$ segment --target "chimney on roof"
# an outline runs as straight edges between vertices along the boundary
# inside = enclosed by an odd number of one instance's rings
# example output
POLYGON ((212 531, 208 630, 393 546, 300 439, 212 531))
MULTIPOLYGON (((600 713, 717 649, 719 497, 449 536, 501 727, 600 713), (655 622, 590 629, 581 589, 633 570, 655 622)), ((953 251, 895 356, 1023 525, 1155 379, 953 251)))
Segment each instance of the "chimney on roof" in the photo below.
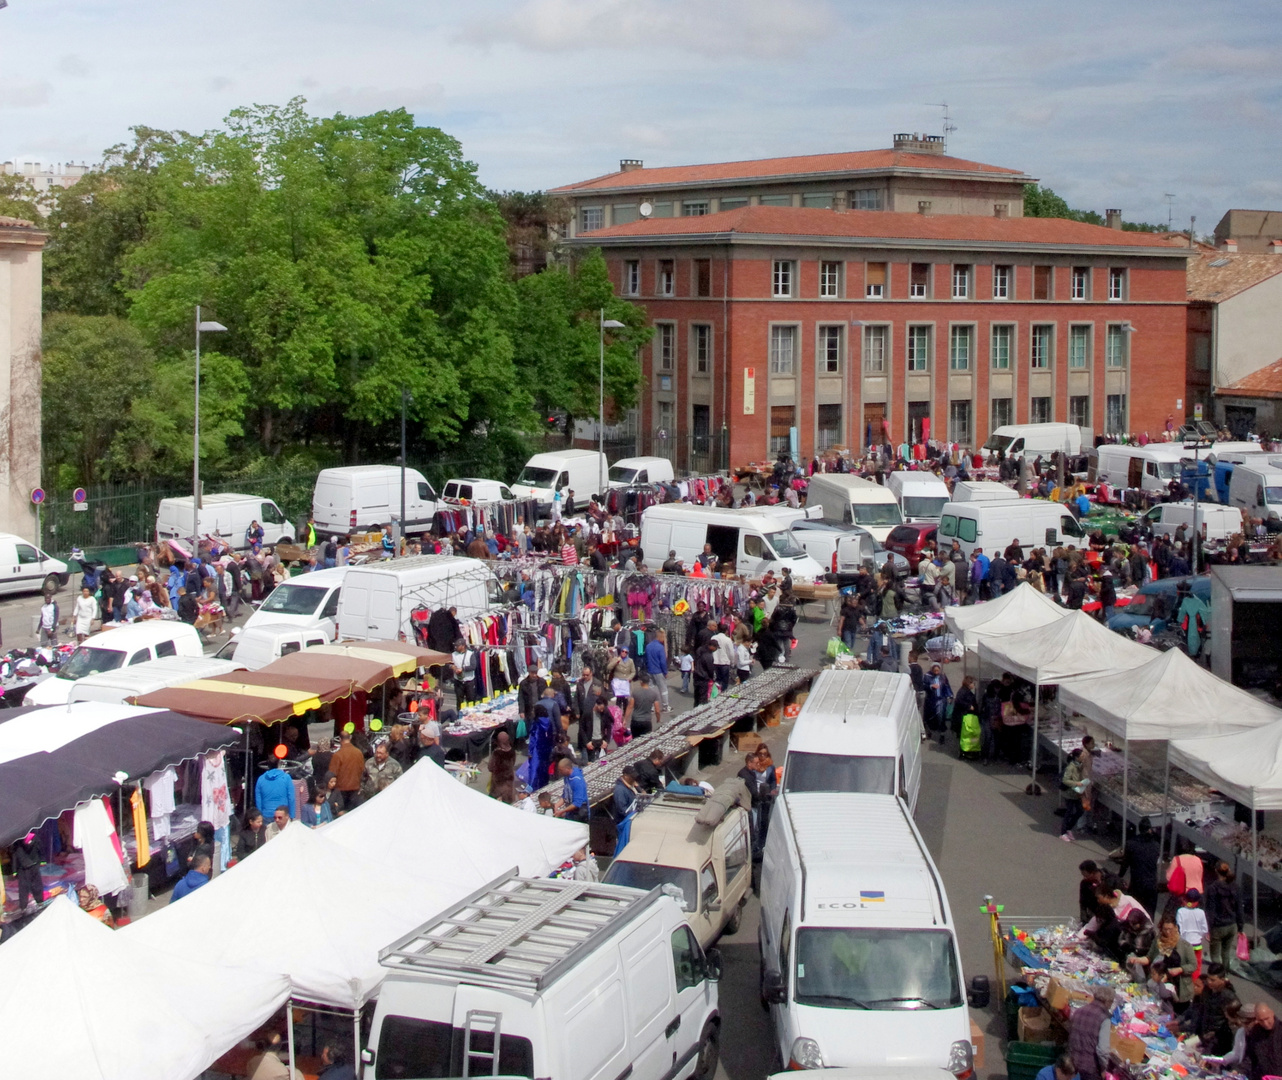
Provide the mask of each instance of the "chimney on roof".
POLYGON ((1236 239, 1227 238, 1221 242, 1220 249, 1225 252, 1236 253, 1238 250, 1238 245, 1236 239))
POLYGON ((1122 211, 1119 209, 1106 209, 1106 224, 1109 229, 1121 230, 1122 226, 1122 211))
POLYGON ((620 164, 620 172, 629 172, 639 170, 644 167, 642 159, 621 159, 620 164))
POLYGON ((1268 250, 1273 254, 1278 255, 1282 255, 1282 240, 1278 239, 1270 240, 1268 250))
POLYGON ((916 133, 898 133, 893 136, 893 148, 898 151, 904 151, 916 153, 943 155, 946 151, 946 141, 944 136, 927 135, 916 133))
POLYGON ((847 212, 849 208, 849 201, 848 194, 845 190, 835 192, 833 196, 833 210, 837 212, 847 212))

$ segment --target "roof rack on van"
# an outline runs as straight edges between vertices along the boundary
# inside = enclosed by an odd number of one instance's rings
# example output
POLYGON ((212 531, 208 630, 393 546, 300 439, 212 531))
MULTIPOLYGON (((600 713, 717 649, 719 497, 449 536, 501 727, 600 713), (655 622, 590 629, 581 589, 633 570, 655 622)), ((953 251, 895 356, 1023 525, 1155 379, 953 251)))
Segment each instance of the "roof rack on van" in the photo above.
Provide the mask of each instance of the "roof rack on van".
POLYGON ((645 892, 619 886, 565 880, 519 878, 515 868, 384 949, 379 953, 380 964, 401 973, 443 977, 532 993, 538 993, 661 896, 660 888, 645 892))

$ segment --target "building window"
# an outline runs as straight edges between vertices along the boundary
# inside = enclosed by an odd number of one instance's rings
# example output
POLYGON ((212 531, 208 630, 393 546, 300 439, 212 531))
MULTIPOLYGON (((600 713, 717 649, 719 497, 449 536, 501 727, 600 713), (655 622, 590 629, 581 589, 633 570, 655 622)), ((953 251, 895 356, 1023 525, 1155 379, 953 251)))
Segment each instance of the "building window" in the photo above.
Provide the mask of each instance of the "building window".
POLYGON ((585 232, 598 230, 603 227, 604 207, 582 207, 581 212, 581 231, 585 232))
POLYGON ((993 265, 993 299, 998 300, 1011 299, 1012 268, 1008 265, 993 265))
POLYGON ((882 210, 882 191, 878 188, 869 188, 867 189, 856 189, 850 192, 850 204, 853 209, 860 210, 882 210))
POLYGON ((785 207, 789 207, 793 206, 793 197, 789 194, 783 194, 779 195, 763 195, 759 197, 759 204, 763 206, 785 207))
POLYGON ((1037 424, 1048 423, 1052 422, 1052 399, 1048 397, 1033 397, 1030 401, 1030 423, 1037 424))
POLYGON ((1008 397, 1002 398, 993 398, 990 403, 991 425, 993 429, 1011 425, 1013 412, 1012 405, 1012 399, 1008 397))
POLYGON ((772 374, 791 375, 794 371, 795 346, 797 329, 795 326, 772 326, 770 332, 770 370, 772 374))
POLYGON ((658 401, 656 411, 656 437, 662 440, 666 440, 672 437, 674 426, 674 404, 670 401, 658 401))
POLYGON ((793 297, 794 270, 794 263, 786 260, 774 260, 773 265, 773 297, 793 297))
POLYGON ((907 368, 909 372, 924 372, 930 370, 931 335, 932 327, 919 325, 907 327, 907 368))
POLYGON ((1072 268, 1071 289, 1071 299, 1076 300, 1082 300, 1089 299, 1089 291, 1090 267, 1077 266, 1072 268))
POLYGON ((833 193, 805 193, 802 197, 802 206, 808 208, 813 208, 832 209, 833 205, 833 193))
POLYGON ((748 205, 748 199, 744 197, 727 198, 723 197, 718 201, 719 211, 725 212, 734 209, 738 209, 748 205))
POLYGON ((1011 366, 1012 347, 1014 326, 1001 324, 991 326, 991 365, 994 370, 1009 370, 1011 366))
POLYGON ((1091 327, 1083 325, 1070 326, 1069 332, 1068 353, 1068 365, 1070 369, 1087 369, 1090 365, 1090 351, 1091 327))
POLYGON ((1034 370, 1049 370, 1052 364, 1052 356, 1054 327, 1049 325, 1039 325, 1031 327, 1030 367, 1034 370))
POLYGON ((910 268, 910 286, 909 293, 911 298, 924 298, 928 296, 930 275, 930 263, 911 263, 910 268))
POLYGON ((693 201, 683 202, 682 207, 682 216, 706 216, 710 211, 710 203, 706 200, 697 200, 693 201))
POLYGON ((918 200, 918 214, 926 215, 930 213, 932 206, 932 200, 918 200))
POLYGON ((882 299, 886 296, 887 264, 883 262, 873 263, 869 262, 866 267, 865 290, 867 299, 882 299))
POLYGON ((1113 369, 1123 369, 1127 367, 1127 334, 1125 328, 1120 325, 1114 324, 1108 326, 1106 332, 1106 367, 1113 369))
POLYGON ((1001 219, 1004 219, 1008 217, 1009 209, 1009 203, 994 203, 994 217, 1001 219))
POLYGON ((1105 434, 1125 434, 1127 430, 1127 403, 1125 394, 1109 394, 1106 398, 1105 434))
POLYGON ((674 367, 676 347, 675 349, 676 331, 675 323, 655 323, 655 355, 658 369, 664 371, 671 371, 674 367))
POLYGON ((641 273, 639 260, 627 260, 624 267, 624 294, 634 296, 639 295, 641 273))
POLYGON ((843 327, 838 325, 819 326, 819 340, 818 371, 823 374, 840 374, 843 349, 843 327))
POLYGON ((971 265, 954 265, 952 269, 952 299, 970 299, 971 265))
POLYGON ((675 264, 673 260, 659 260, 658 267, 657 281, 658 287, 657 291, 660 296, 674 296, 675 270, 675 264))
POLYGON ((954 326, 950 328, 949 363, 950 370, 957 371, 969 371, 971 363, 973 332, 973 327, 967 326, 954 326))
POLYGON ((1109 268, 1108 300, 1113 301, 1126 300, 1127 287, 1127 271, 1123 268, 1109 268))
POLYGON ((612 208, 612 225, 620 225, 630 223, 639 219, 639 208, 637 204, 615 204, 612 208))
POLYGON ((658 201, 651 204, 653 208, 651 216, 655 218, 669 218, 673 217, 673 203, 670 201, 658 201))
POLYGON ((791 445, 791 430, 795 425, 795 406, 772 406, 770 410, 770 418, 771 422, 769 448, 770 453, 775 455, 790 451, 791 445))
POLYGON ((843 442, 842 435, 842 406, 838 404, 818 404, 817 409, 817 445, 820 450, 833 446, 839 445, 843 442))
POLYGON ((863 341, 863 363, 865 372, 871 374, 883 374, 886 368, 888 326, 864 326, 863 341))
POLYGON ((705 324, 694 324, 692 328, 692 350, 695 374, 705 374, 709 372, 712 354, 712 327, 705 324))
POLYGON ((1033 267, 1033 300, 1052 300, 1052 267, 1043 265, 1033 267))
POLYGON ((949 441, 968 446, 971 442, 971 421, 972 409, 970 400, 950 402, 948 435, 949 441))
POLYGON ((695 275, 695 296, 700 297, 711 297, 711 259, 696 259, 694 263, 695 275))
POLYGON ((1068 422, 1083 428, 1090 428, 1090 398, 1086 395, 1079 396, 1070 396, 1068 404, 1068 422))
POLYGON ((820 290, 819 294, 821 298, 839 298, 841 293, 841 262, 823 261, 820 265, 820 290))

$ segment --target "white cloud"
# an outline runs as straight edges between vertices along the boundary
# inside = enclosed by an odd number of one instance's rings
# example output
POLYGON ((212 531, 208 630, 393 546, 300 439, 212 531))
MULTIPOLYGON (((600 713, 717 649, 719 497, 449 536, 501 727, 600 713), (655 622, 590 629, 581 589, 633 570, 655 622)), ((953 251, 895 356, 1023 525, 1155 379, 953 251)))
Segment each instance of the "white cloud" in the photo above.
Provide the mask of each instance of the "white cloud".
POLYGON ((356 115, 400 108, 405 108, 415 112, 439 106, 444 98, 444 87, 438 83, 430 83, 415 87, 393 87, 383 88, 368 85, 356 87, 347 86, 330 88, 308 95, 310 111, 324 113, 340 111, 349 114, 356 115))
POLYGON ((27 109, 36 109, 47 105, 51 102, 53 87, 49 82, 9 82, 0 87, 0 108, 27 109))
POLYGON ((58 65, 60 73, 68 76, 82 78, 90 75, 90 68, 82 56, 75 54, 66 54, 59 59, 58 65))

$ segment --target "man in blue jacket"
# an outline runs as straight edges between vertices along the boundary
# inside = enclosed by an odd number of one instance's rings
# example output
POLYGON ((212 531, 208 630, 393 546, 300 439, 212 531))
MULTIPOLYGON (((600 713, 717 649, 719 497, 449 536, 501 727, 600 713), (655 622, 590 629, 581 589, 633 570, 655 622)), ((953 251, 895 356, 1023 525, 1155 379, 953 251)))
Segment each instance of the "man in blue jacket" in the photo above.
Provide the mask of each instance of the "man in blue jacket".
POLYGON ((663 711, 670 712, 667 678, 669 670, 668 656, 666 646, 666 633, 661 630, 656 633, 656 637, 646 645, 644 651, 644 669, 649 674, 651 683, 659 693, 663 711))
POLYGON ((297 797, 294 782, 288 775, 278 768, 272 768, 263 774, 256 783, 254 792, 255 804, 265 817, 271 816, 276 806, 287 806, 291 819, 297 818, 297 797))
POLYGON ((981 548, 973 549, 969 575, 969 590, 968 603, 973 604, 982 599, 988 599, 987 587, 984 583, 989 571, 990 561, 981 548))
POLYGON ((197 889, 209 883, 211 877, 212 861, 208 855, 202 853, 195 857, 188 872, 175 886, 172 892, 171 903, 178 901, 197 889))

